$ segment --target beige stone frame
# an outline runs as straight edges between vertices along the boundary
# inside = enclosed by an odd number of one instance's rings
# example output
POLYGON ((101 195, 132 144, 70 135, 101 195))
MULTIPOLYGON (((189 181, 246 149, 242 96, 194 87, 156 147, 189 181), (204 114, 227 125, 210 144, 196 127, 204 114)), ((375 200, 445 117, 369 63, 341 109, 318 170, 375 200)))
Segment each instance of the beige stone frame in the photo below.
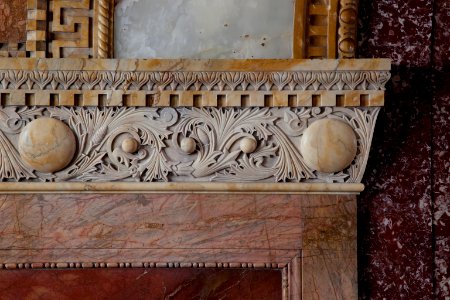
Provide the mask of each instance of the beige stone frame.
MULTIPOLYGON (((114 58, 113 44, 114 36, 114 0, 94 0, 72 1, 54 0, 27 0, 27 40, 24 47, 0 53, 1 56, 52 58, 78 57, 89 58, 114 58)), ((356 49, 356 36, 358 0, 295 0, 294 16, 293 59, 316 58, 354 58, 356 49)))

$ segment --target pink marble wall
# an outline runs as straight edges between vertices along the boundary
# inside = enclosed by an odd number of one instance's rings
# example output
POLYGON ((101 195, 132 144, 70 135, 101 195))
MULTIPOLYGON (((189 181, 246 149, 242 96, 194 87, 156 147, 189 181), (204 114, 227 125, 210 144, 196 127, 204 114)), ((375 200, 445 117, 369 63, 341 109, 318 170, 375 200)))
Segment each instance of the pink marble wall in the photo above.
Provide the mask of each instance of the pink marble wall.
MULTIPOLYGON (((280 287, 289 287, 283 292, 298 296, 302 294, 305 299, 319 299, 333 295, 332 299, 355 299, 357 294, 356 231, 356 195, 277 195, 225 194, 168 194, 26 194, 0 195, 0 290, 7 291, 11 294, 18 290, 22 300, 28 297, 57 298, 61 295, 68 299, 78 299, 75 292, 71 292, 67 277, 72 279, 72 285, 85 286, 84 280, 91 274, 97 281, 101 276, 90 271, 84 277, 81 273, 66 269, 144 268, 141 273, 160 281, 159 289, 154 287, 153 293, 166 295, 165 282, 173 283, 181 274, 198 287, 193 290, 187 289, 192 293, 215 288, 207 280, 201 285, 197 276, 221 276, 223 270, 238 268, 245 269, 228 275, 231 286, 247 283, 255 294, 244 295, 242 299, 278 299, 275 292, 268 298, 264 278, 272 277, 273 271, 283 272, 285 281, 278 281, 280 287), (262 278, 258 283, 244 281, 248 276, 262 278), (199 274, 186 269, 210 269, 199 274), (156 268, 172 268, 171 272, 161 272, 156 268), (20 288, 25 280, 30 286, 24 290, 20 288), (35 280, 37 276, 48 280, 35 280), (158 279, 159 273, 164 279, 158 279)), ((212 299, 238 299, 231 291, 212 299)), ((99 290, 95 295, 99 297, 107 297, 115 294, 99 290)), ((136 282, 130 286, 130 291, 138 292, 142 285, 136 282)), ((113 279, 132 275, 120 275, 116 270, 110 272, 113 279)), ((169 289, 184 289, 184 285, 180 283, 169 289)), ((107 272, 99 270, 100 275, 107 272)))
POLYGON ((383 0, 361 1, 360 16, 360 57, 387 57, 393 60, 392 82, 388 88, 386 104, 379 117, 367 172, 364 181, 368 187, 359 199, 359 249, 360 299, 445 299, 450 296, 450 262, 449 171, 449 105, 450 33, 449 28, 450 6, 448 0, 383 0))

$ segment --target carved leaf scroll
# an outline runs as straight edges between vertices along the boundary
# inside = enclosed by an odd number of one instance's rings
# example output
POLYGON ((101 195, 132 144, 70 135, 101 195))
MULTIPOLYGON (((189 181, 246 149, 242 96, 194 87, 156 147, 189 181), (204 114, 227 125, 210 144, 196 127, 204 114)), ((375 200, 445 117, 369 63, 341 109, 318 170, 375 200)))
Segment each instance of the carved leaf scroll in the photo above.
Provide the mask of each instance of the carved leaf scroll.
MULTIPOLYGON (((25 179, 31 181, 205 181, 232 182, 360 182, 366 165, 375 123, 379 108, 305 108, 175 108, 93 107, 52 107, 40 108, 20 106, 0 107, 0 176, 3 181, 17 181, 25 179), (25 125, 34 119, 41 117, 52 117, 65 122, 73 131, 77 140, 77 152, 71 164, 64 169, 53 174, 41 174, 27 167, 21 160, 17 147, 18 136, 25 125), (299 147, 304 132, 312 122, 325 118, 334 118, 346 122, 354 129, 358 144, 358 153, 352 164, 346 169, 336 173, 323 173, 310 169, 305 163, 299 147), (191 154, 181 152, 180 141, 184 138, 195 139, 197 151, 191 154), (139 147, 135 153, 124 152, 120 144, 126 137, 138 141, 139 147), (256 149, 250 153, 243 153, 240 143, 246 139, 257 141, 256 149)), ((165 76, 162 72, 158 84, 165 85, 165 76)), ((184 89, 192 82, 185 78, 184 89)))

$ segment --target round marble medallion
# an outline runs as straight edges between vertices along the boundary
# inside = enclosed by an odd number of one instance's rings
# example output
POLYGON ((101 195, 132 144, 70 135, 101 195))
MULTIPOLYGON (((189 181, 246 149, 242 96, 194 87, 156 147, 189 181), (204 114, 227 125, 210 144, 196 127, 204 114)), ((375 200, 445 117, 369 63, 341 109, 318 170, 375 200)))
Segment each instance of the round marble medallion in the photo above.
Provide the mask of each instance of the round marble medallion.
POLYGON ((241 151, 247 154, 253 153, 256 149, 257 147, 257 142, 254 138, 250 138, 246 137, 247 138, 243 138, 240 143, 240 147, 241 151))
POLYGON ((34 169, 41 172, 49 173, 59 171, 68 165, 74 156, 76 149, 76 139, 71 129, 60 120, 45 117, 34 120, 24 127, 19 137, 18 148, 22 160, 34 169))
POLYGON ((357 138, 351 126, 342 121, 326 118, 312 123, 305 131, 301 141, 300 150, 306 164, 311 168, 320 172, 331 173, 340 171, 349 166, 355 157, 357 152, 357 138))
POLYGON ((186 137, 182 139, 180 145, 181 150, 187 154, 189 154, 193 153, 196 149, 196 143, 194 139, 189 137, 186 137))
POLYGON ((121 146, 122 150, 127 153, 133 153, 137 151, 139 147, 139 143, 136 139, 132 138, 127 138, 123 140, 121 146))

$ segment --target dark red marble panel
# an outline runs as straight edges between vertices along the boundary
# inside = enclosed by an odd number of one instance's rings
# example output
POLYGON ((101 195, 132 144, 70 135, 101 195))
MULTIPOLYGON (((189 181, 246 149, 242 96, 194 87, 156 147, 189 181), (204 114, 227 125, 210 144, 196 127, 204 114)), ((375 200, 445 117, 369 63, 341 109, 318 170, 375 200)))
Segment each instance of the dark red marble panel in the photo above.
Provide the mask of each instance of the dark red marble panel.
POLYGON ((431 121, 430 116, 432 92, 430 88, 431 75, 409 69, 394 68, 392 83, 389 87, 386 104, 379 118, 364 182, 366 189, 359 198, 359 213, 358 217, 360 294, 361 299, 432 299, 433 291, 433 254, 431 185, 430 181, 431 171, 430 149, 431 145, 431 121))
POLYGON ((449 177, 450 159, 448 151, 449 135, 450 69, 450 4, 447 0, 421 1, 378 0, 374 1, 361 1, 360 18, 360 57, 387 57, 393 59, 394 68, 392 82, 388 88, 386 105, 380 115, 365 181, 367 188, 359 200, 359 248, 360 299, 443 299, 450 296, 450 272, 449 268, 450 254, 450 214, 449 177))
POLYGON ((436 276, 435 287, 435 292, 438 299, 445 299, 450 298, 450 196, 450 177, 449 173, 450 167, 450 154, 449 150, 450 136, 450 130, 449 126, 450 116, 450 73, 436 73, 436 92, 433 104, 433 154, 432 158, 433 162, 433 187, 434 209, 435 254, 435 272, 436 276))
POLYGON ((14 43, 25 42, 26 38, 26 19, 27 13, 26 9, 27 1, 23 0, 0 0, 0 43, 14 43))
POLYGON ((434 67, 437 68, 435 82, 436 89, 433 104, 433 143, 432 147, 433 177, 434 219, 435 245, 435 295, 437 299, 445 299, 450 298, 450 178, 449 174, 450 168, 450 154, 449 150, 450 136, 450 130, 449 126, 450 116, 450 2, 447 0, 435 0, 434 31, 433 42, 434 40, 433 51, 434 67))
POLYGON ((446 74, 448 74, 448 70, 450 70, 450 1, 446 0, 435 0, 434 28, 433 39, 434 43, 433 48, 433 54, 434 63, 435 67, 441 70, 445 68, 447 70, 446 74))
POLYGON ((253 299, 264 300, 281 299, 281 271, 275 270, 240 270, 186 269, 97 269, 75 270, 16 270, 0 271, 0 298, 5 300, 52 299, 64 300, 73 299, 106 299, 110 300, 137 299, 234 299, 253 299))
POLYGON ((394 65, 401 65, 421 67, 430 67, 432 25, 433 7, 433 0, 377 0, 373 1, 365 0, 360 0, 360 7, 359 56, 364 57, 376 57, 391 58, 394 65))

